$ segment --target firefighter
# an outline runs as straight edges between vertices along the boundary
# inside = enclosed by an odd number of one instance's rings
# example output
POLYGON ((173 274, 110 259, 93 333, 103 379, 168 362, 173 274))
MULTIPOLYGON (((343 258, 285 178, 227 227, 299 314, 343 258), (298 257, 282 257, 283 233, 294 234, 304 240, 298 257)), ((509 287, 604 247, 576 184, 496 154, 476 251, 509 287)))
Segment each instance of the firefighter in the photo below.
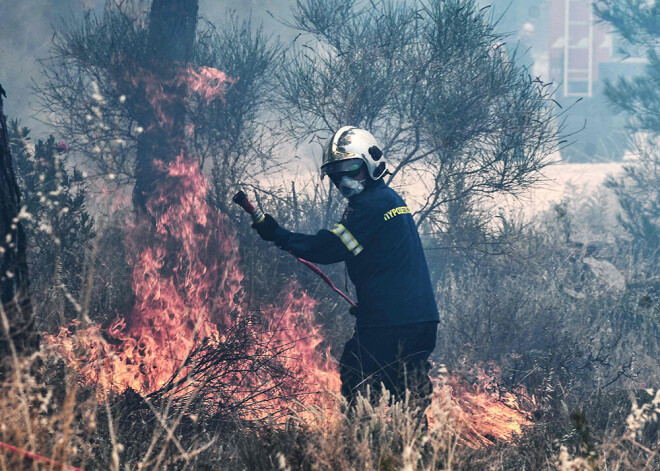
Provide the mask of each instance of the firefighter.
POLYGON ((403 199, 382 180, 387 171, 387 163, 374 136, 365 130, 347 125, 335 133, 324 151, 321 176, 327 175, 348 201, 348 205, 340 221, 329 230, 324 229, 313 235, 294 233, 280 227, 272 216, 266 215, 263 221, 252 226, 264 240, 272 241, 280 248, 311 262, 329 264, 344 261, 357 294, 356 324, 354 334, 345 346, 340 362, 342 393, 350 405, 358 392, 364 393, 368 386, 376 396, 383 385, 399 400, 403 398, 407 387, 422 411, 430 404, 432 385, 428 376, 430 356, 435 346, 439 316, 428 269, 417 229, 410 211, 403 199))

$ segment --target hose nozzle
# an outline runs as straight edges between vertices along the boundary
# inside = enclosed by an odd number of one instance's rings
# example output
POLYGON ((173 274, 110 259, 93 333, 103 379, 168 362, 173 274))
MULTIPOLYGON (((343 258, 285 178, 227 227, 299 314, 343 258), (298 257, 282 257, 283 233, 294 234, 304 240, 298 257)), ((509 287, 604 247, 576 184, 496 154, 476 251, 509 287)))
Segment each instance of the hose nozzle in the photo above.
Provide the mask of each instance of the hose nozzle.
POLYGON ((243 191, 239 191, 233 196, 233 201, 244 209, 251 217, 254 223, 261 223, 265 219, 265 215, 261 209, 255 207, 249 200, 247 196, 243 191))

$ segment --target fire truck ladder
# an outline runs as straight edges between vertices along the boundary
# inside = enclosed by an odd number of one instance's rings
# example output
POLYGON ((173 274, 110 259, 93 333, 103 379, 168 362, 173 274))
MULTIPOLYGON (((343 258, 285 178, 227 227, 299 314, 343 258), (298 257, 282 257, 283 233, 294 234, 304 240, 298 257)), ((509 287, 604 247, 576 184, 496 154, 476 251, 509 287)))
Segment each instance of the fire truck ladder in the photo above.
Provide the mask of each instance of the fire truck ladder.
POLYGON ((564 96, 592 97, 593 91, 594 35, 594 24, 593 11, 590 0, 565 0, 564 69, 564 96), (586 50, 588 59, 586 67, 576 63, 575 58, 571 61, 571 53, 586 50), (577 84, 587 84, 586 90, 577 84), (584 19, 585 6, 588 13, 584 19))

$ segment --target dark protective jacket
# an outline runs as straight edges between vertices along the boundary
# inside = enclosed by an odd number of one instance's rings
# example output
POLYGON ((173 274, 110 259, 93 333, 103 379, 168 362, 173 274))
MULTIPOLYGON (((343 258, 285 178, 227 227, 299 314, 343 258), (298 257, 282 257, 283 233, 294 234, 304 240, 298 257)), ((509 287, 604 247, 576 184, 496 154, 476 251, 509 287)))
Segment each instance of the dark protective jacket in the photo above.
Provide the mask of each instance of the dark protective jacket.
POLYGON ((428 268, 417 229, 410 211, 401 197, 381 180, 371 181, 363 192, 349 199, 349 204, 341 220, 330 230, 321 230, 315 235, 294 233, 278 227, 274 235, 276 245, 300 258, 316 263, 327 264, 345 261, 349 276, 356 288, 358 305, 357 328, 405 325, 426 322, 437 322, 439 317, 428 268))

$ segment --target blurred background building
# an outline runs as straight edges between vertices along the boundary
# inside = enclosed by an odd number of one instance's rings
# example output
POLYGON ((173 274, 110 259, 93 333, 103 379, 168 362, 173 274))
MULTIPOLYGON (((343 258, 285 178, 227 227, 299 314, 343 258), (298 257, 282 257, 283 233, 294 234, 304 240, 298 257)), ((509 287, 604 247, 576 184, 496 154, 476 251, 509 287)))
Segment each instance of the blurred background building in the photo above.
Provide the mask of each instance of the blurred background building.
POLYGON ((604 95, 605 82, 621 76, 630 76, 641 73, 647 59, 621 52, 621 43, 593 13, 593 1, 586 0, 480 0, 483 5, 491 5, 493 18, 498 20, 498 30, 509 35, 509 49, 516 52, 517 60, 528 67, 531 74, 547 82, 552 82, 556 88, 556 99, 564 109, 571 109, 566 115, 566 129, 570 132, 578 132, 569 138, 571 145, 562 150, 562 159, 573 162, 601 162, 621 160, 625 153, 626 135, 624 118, 613 114, 604 95))

